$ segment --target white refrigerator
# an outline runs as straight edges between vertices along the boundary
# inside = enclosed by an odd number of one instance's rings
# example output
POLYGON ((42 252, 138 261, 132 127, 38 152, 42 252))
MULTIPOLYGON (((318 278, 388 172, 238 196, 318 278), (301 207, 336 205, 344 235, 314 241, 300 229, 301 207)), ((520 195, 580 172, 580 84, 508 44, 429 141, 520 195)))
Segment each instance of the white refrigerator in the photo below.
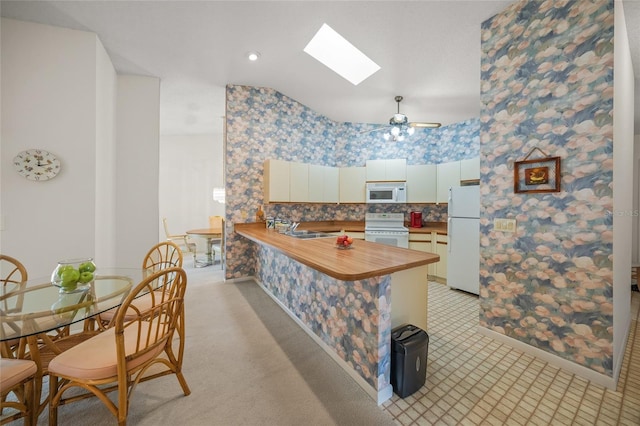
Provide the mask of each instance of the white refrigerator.
POLYGON ((449 191, 448 206, 448 242, 447 265, 447 285, 452 288, 479 295, 479 222, 480 202, 479 185, 450 187, 449 191))

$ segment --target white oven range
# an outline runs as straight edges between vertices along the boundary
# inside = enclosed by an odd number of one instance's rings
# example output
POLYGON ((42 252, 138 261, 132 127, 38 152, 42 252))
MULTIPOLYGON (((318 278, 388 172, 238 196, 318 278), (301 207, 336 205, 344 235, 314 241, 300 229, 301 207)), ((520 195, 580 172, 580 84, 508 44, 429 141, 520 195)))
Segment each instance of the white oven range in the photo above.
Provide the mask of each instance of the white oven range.
POLYGON ((365 220, 365 240, 367 241, 405 248, 409 248, 409 231, 404 225, 404 213, 366 213, 365 220))

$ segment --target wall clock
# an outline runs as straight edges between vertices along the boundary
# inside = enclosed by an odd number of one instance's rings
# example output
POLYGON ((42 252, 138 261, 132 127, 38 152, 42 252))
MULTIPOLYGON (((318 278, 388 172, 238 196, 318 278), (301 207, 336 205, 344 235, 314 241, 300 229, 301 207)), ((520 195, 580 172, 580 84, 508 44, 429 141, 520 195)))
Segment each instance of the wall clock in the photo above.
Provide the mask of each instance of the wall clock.
POLYGON ((21 152, 14 157, 13 162, 14 166, 19 174, 28 179, 34 181, 43 181, 51 179, 57 175, 60 171, 61 167, 59 159, 53 154, 45 150, 37 149, 30 149, 21 152))

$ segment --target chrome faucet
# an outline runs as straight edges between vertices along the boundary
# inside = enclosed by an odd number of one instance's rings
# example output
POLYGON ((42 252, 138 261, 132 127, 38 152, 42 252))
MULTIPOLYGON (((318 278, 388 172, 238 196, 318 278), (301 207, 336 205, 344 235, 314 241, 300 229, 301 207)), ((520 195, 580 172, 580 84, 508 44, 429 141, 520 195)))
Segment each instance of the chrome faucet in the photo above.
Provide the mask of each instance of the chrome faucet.
POLYGON ((292 224, 290 226, 289 230, 292 234, 295 231, 300 224, 299 222, 292 222, 292 224))

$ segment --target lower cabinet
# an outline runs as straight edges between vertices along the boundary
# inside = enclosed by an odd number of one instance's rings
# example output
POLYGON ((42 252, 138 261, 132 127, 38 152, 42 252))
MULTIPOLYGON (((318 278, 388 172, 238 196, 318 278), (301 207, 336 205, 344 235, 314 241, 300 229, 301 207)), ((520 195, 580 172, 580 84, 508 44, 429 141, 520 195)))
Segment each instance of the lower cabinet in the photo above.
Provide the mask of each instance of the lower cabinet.
POLYGON ((435 253, 440 256, 440 260, 436 264, 436 269, 434 275, 439 278, 440 278, 446 282, 447 270, 447 256, 448 252, 447 235, 437 234, 435 245, 435 253))
POLYGON ((428 265, 428 274, 430 278, 439 280, 440 281, 446 281, 447 265, 447 235, 444 235, 434 232, 425 234, 411 233, 409 235, 409 249, 438 254, 440 258, 439 262, 428 265))

